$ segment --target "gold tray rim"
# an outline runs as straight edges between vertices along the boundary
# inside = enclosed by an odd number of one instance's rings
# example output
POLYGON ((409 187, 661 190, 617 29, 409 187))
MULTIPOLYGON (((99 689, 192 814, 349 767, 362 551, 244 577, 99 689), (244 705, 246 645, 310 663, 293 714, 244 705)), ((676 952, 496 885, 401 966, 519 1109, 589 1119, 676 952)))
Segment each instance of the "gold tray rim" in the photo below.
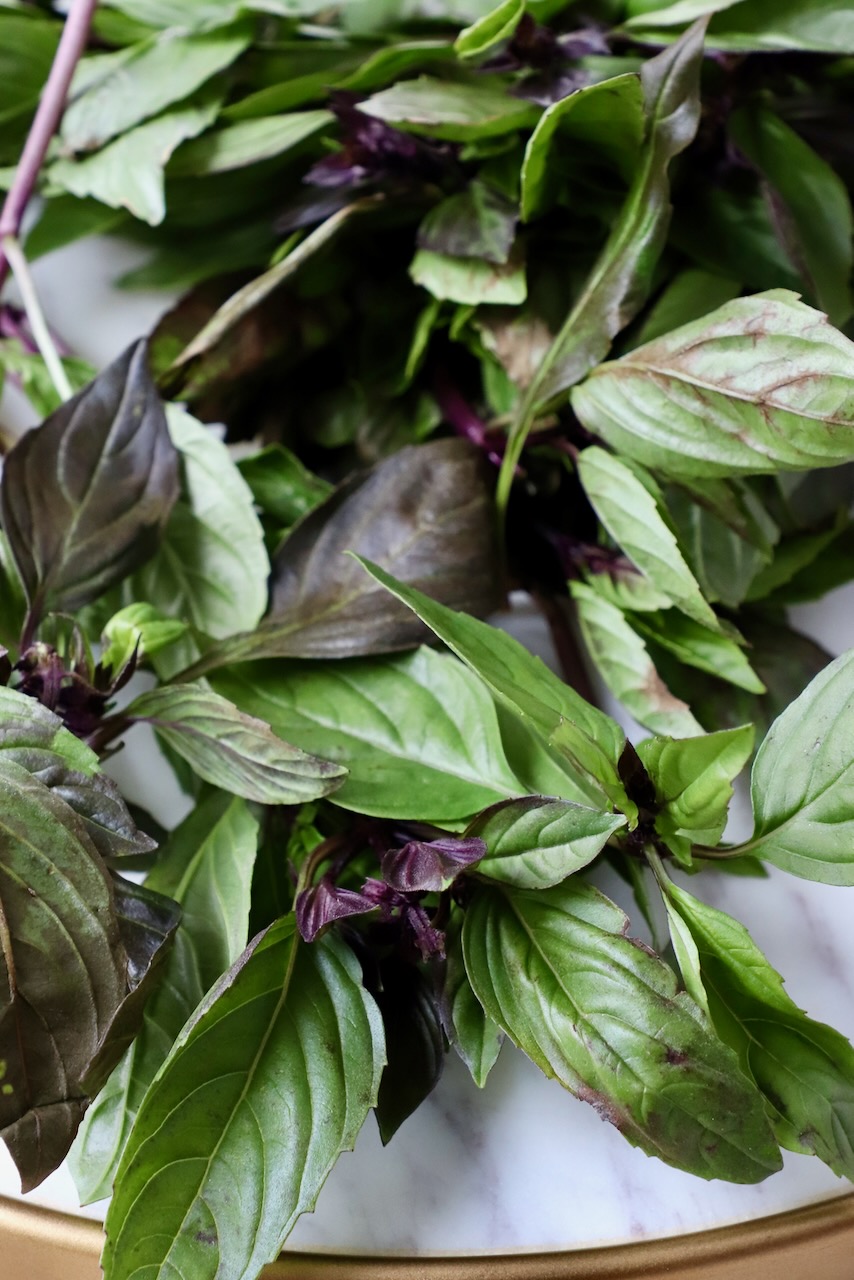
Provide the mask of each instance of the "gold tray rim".
MULTIPOLYGON (((743 1280, 745 1259, 763 1263, 762 1274, 850 1276, 854 1247, 854 1190, 787 1211, 721 1227, 678 1235, 620 1244, 544 1252, 403 1256, 286 1251, 264 1271, 264 1280, 482 1280, 486 1264, 490 1280, 656 1280, 665 1275, 675 1280, 728 1280, 743 1280)), ((96 1280, 104 1230, 99 1222, 0 1195, 0 1253, 18 1263, 14 1273, 26 1280, 63 1276, 69 1280, 96 1280)))

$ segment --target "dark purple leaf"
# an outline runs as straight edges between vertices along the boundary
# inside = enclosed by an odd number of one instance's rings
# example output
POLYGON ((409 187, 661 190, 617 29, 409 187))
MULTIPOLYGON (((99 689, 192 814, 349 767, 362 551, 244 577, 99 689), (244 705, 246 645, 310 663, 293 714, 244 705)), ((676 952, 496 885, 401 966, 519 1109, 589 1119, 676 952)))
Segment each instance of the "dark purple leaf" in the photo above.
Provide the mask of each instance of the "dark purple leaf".
POLYGON ((493 509, 484 460, 466 440, 444 439, 402 449, 367 472, 353 476, 295 526, 273 560, 271 613, 255 631, 221 642, 185 675, 187 679, 231 662, 277 656, 339 658, 412 648, 430 635, 409 610, 369 578, 348 551, 367 557, 446 605, 482 616, 497 608, 502 598, 493 509))
POLYGON ((117 1009, 105 1032, 98 1050, 86 1073, 84 1084, 88 1093, 92 1096, 102 1087, 140 1029, 146 1002, 157 983, 160 968, 167 956, 181 917, 181 908, 168 897, 123 879, 112 873, 119 932, 127 957, 127 994, 117 1009))
POLYGON ((74 609, 91 601, 152 556, 179 490, 178 455, 169 437, 163 407, 147 369, 145 343, 130 348, 88 386, 17 443, 5 460, 0 493, 3 524, 34 615, 46 609, 74 609))
POLYGON ((63 1160, 88 1102, 84 1079, 128 990, 128 958, 121 939, 111 880, 81 820, 64 802, 3 752, 0 761, 0 799, 3 811, 0 851, 0 1057, 4 1069, 0 1096, 0 1131, 18 1166, 24 1189, 32 1189, 63 1160))
POLYGON ((431 977, 414 965, 401 963, 397 956, 392 956, 380 966, 378 987, 373 993, 382 1014, 386 1040, 387 1063, 382 1077, 375 1111, 383 1145, 387 1144, 400 1126, 432 1091, 441 1076, 445 1058, 445 1041, 431 977))
POLYGON ((433 891, 440 892, 447 888, 465 868, 480 860, 487 852, 487 845, 479 838, 456 838, 450 836, 431 841, 414 840, 397 849, 388 850, 381 859, 382 873, 387 883, 401 892, 433 891))

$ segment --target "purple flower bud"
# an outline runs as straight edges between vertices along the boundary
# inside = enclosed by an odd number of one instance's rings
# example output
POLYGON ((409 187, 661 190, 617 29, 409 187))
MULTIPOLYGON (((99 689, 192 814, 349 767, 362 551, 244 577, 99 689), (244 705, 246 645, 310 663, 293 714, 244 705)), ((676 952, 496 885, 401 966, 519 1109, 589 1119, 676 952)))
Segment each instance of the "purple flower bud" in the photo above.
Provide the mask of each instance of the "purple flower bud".
POLYGON ((451 884, 462 870, 483 858, 488 850, 484 841, 478 838, 458 838, 449 836, 430 841, 412 840, 400 848, 387 851, 381 861, 383 876, 389 885, 400 892, 441 892, 451 884))
POLYGON ((296 923, 300 933, 306 942, 312 942, 325 927, 337 920, 371 911, 377 904, 365 894, 338 887, 329 876, 324 876, 317 884, 303 891, 298 895, 295 906, 296 923))

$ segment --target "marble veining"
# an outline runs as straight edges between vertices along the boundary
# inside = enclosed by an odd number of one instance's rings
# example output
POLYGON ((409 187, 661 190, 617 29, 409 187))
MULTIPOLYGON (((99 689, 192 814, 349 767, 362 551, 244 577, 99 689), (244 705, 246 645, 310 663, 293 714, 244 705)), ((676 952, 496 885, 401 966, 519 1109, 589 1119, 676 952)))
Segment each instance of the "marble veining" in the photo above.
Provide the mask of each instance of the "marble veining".
MULTIPOLYGON (((479 1092, 452 1053, 438 1088, 384 1150, 370 1118, 352 1154, 344 1155, 326 1183, 316 1211, 300 1220, 290 1240, 291 1247, 342 1252, 461 1253, 569 1248, 679 1233, 774 1213, 851 1189, 815 1159, 786 1154, 784 1170, 755 1187, 708 1183, 672 1169, 629 1146, 617 1132, 506 1044, 485 1090, 479 1092)), ((854 932, 851 928, 851 891, 814 884, 773 872, 767 882, 708 875, 691 885, 710 902, 737 915, 785 978, 790 996, 811 1014, 854 1038, 854 932)), ((106 282, 128 264, 129 249, 89 243, 58 252, 36 265, 51 322, 85 356, 103 364, 153 321, 170 300, 162 296, 110 295, 106 282)), ((838 653, 846 644, 854 592, 847 589, 817 608, 794 610, 796 625, 838 653)), ((27 1199, 55 1207, 71 1208, 77 1202, 69 1174, 63 1168, 27 1199)), ((0 1194, 15 1194, 16 1178, 10 1158, 0 1153, 0 1194)), ((152 794, 146 767, 140 777, 122 777, 134 798, 152 794)), ((546 642, 536 640, 530 615, 524 610, 517 633, 548 655, 546 642)), ((86 1211, 95 1217, 104 1210, 100 1204, 86 1211)))

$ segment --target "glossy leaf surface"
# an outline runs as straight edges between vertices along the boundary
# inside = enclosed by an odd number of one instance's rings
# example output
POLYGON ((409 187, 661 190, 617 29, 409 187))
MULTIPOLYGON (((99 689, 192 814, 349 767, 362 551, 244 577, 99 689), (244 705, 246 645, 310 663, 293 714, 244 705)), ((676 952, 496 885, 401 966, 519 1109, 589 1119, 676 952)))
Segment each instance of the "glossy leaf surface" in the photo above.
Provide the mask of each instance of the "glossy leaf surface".
POLYGON ((178 494, 177 456, 168 434, 163 408, 147 369, 145 343, 131 347, 85 389, 50 416, 41 427, 26 434, 6 458, 0 490, 3 524, 31 604, 67 609, 86 604, 152 556, 178 494))
POLYGON ((362 988, 359 967, 351 953, 332 937, 309 946, 299 940, 290 916, 259 936, 207 998, 182 1033, 141 1108, 118 1173, 116 1191, 108 1214, 104 1269, 109 1280, 179 1269, 199 1280, 212 1280, 216 1274, 253 1280, 264 1264, 274 1259, 298 1215, 311 1209, 338 1154, 351 1147, 376 1096, 384 1058, 381 1024, 375 1004, 362 988))
POLYGON ((537 892, 482 887, 467 912, 463 936, 466 967, 476 995, 488 1013, 543 1070, 592 1106, 636 1145, 672 1164, 706 1178, 724 1177, 735 1182, 760 1182, 782 1164, 758 1092, 739 1071, 733 1052, 718 1040, 691 998, 677 990, 675 975, 661 960, 625 936, 628 921, 618 907, 590 886, 571 879, 560 887, 537 892))

